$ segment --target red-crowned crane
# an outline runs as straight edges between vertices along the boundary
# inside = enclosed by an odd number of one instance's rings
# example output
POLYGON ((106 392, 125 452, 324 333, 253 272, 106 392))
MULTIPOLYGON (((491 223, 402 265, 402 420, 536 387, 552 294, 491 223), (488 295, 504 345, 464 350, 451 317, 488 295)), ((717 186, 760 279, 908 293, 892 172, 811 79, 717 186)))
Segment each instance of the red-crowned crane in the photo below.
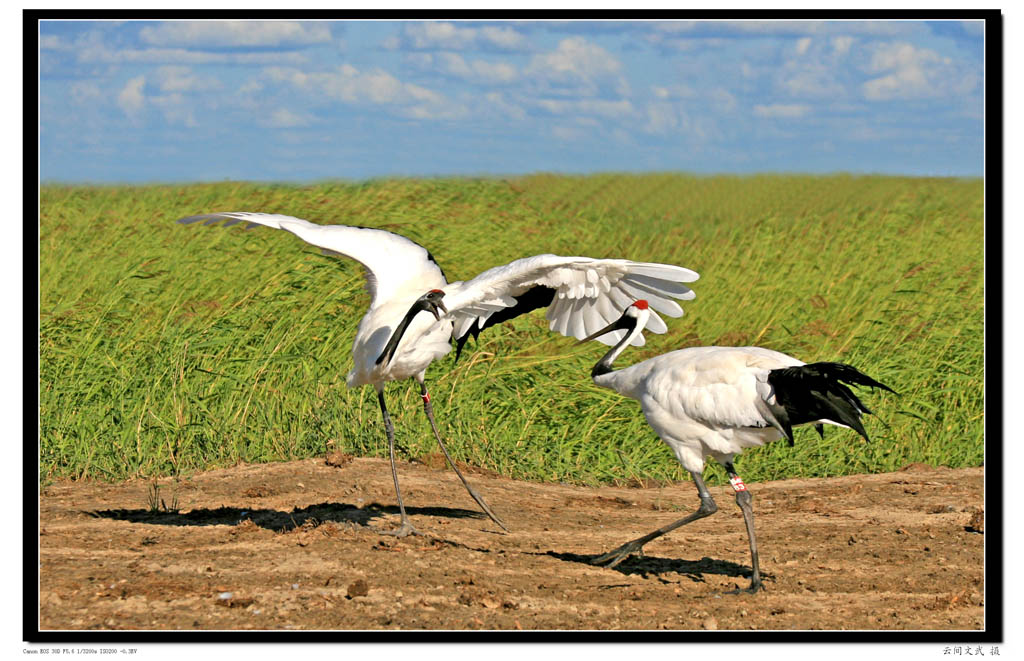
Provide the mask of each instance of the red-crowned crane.
MULTIPOLYGON (((359 323, 352 350, 354 365, 346 380, 350 389, 369 384, 376 389, 388 442, 392 474, 401 518, 400 527, 385 533, 400 536, 417 533, 404 509, 395 462, 394 432, 384 397, 385 383, 413 377, 419 384, 424 410, 443 455, 481 509, 504 530, 509 530, 465 479, 448 452, 439 434, 424 379, 427 366, 450 351, 452 338, 457 342, 457 358, 469 336, 477 337, 482 329, 545 306, 551 330, 580 339, 616 318, 618 311, 637 297, 647 297, 659 312, 675 318, 684 312, 673 299, 688 300, 695 296, 690 288, 680 283, 696 281, 699 274, 678 266, 613 259, 543 255, 524 258, 488 270, 466 282, 449 283, 429 251, 407 238, 385 230, 341 225, 321 225, 290 216, 243 212, 224 212, 186 217, 177 222, 232 225, 245 222, 248 229, 259 225, 286 230, 329 253, 350 257, 365 267, 366 283, 371 298, 370 307, 359 323)), ((658 315, 650 313, 642 326, 655 333, 664 333, 668 328, 658 315)), ((643 345, 643 336, 636 337, 635 344, 643 345)))
POLYGON ((717 506, 702 479, 705 457, 711 456, 726 468, 746 525, 752 560, 751 585, 743 591, 753 593, 762 588, 750 493, 733 466, 733 457, 746 448, 760 446, 784 437, 793 445, 792 427, 811 422, 823 437, 823 423, 851 428, 868 440, 859 416, 870 411, 844 383, 893 390, 850 366, 832 361, 807 364, 783 353, 758 347, 695 347, 669 352, 616 371, 611 366, 627 345, 641 335, 651 313, 647 300, 640 299, 628 306, 618 320, 580 341, 594 340, 614 331, 619 342, 595 364, 591 374, 594 383, 639 401, 647 421, 693 478, 701 501, 698 511, 590 560, 593 564, 614 567, 649 542, 677 528, 717 512, 717 506))

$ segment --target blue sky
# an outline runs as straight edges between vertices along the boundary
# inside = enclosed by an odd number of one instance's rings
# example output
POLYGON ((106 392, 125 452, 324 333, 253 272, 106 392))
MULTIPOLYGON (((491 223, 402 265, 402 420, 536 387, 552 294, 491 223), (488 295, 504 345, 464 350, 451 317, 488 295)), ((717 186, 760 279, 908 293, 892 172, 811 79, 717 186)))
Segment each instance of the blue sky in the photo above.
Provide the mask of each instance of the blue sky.
POLYGON ((699 173, 836 172, 979 176, 983 173, 983 34, 981 22, 745 21, 520 22, 408 21, 249 22, 47 21, 40 27, 40 174, 44 181, 107 182, 360 179, 400 175, 499 175, 535 172, 684 171, 699 173))

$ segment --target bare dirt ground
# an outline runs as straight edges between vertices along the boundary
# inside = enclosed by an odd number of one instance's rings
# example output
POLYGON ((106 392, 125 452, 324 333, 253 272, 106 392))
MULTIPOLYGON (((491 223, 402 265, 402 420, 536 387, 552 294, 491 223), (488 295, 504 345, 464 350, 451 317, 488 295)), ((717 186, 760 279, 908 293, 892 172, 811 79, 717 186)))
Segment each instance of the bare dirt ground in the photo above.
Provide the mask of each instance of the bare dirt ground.
POLYGON ((977 630, 984 628, 983 469, 945 469, 916 465, 888 474, 750 483, 766 591, 755 595, 722 593, 749 584, 750 556, 742 518, 729 486, 711 488, 720 511, 648 544, 643 557, 633 556, 612 570, 589 565, 587 559, 692 512, 699 503, 692 482, 644 488, 594 488, 521 482, 472 470, 467 476, 513 531, 507 535, 479 512, 453 473, 419 463, 402 463, 399 468, 407 508, 422 535, 400 539, 378 534, 399 520, 387 461, 337 457, 331 466, 322 459, 210 471, 179 482, 164 481, 159 494, 170 511, 150 511, 148 481, 114 484, 61 482, 44 488, 40 505, 40 629, 871 629, 977 630))

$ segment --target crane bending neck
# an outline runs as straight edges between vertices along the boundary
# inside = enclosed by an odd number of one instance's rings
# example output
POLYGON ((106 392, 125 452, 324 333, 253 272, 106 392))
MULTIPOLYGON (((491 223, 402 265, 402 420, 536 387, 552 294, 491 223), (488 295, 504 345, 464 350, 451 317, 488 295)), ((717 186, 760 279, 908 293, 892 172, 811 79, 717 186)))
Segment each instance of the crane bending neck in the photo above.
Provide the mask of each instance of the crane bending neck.
POLYGON ((419 312, 429 309, 423 300, 417 300, 410 309, 394 331, 384 349, 380 355, 375 361, 378 365, 382 363, 386 366, 394 355, 398 345, 412 320, 419 312))
POLYGON ((612 365, 625 348, 636 336, 642 332, 643 326, 638 323, 636 319, 632 319, 632 326, 622 339, 605 354, 594 366, 591 373, 592 379, 614 371, 612 365))

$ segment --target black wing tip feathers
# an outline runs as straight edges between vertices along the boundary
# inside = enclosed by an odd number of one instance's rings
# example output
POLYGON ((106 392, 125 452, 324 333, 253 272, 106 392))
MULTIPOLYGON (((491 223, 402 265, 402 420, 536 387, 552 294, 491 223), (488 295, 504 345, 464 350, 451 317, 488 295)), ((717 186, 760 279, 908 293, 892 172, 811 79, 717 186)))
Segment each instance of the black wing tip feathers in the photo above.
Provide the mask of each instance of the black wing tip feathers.
POLYGON ((243 228, 247 230, 263 226, 262 224, 244 220, 243 218, 237 218, 218 213, 212 214, 200 214, 179 219, 175 222, 186 225, 201 222, 204 226, 219 225, 226 228, 244 222, 245 224, 243 228))
POLYGON ((215 217, 215 214, 202 214, 198 215, 181 218, 176 221, 179 224, 190 224, 210 219, 215 217))
POLYGON ((481 326, 480 319, 476 319, 461 337, 455 337, 456 345, 456 351, 455 362, 457 363, 463 348, 471 335, 476 342, 480 333, 487 328, 540 308, 549 306, 554 299, 556 289, 542 285, 537 285, 515 297, 516 304, 499 310, 490 315, 481 326))
POLYGON ((456 344, 456 352, 453 364, 457 364, 465 345, 468 341, 468 340, 471 335, 476 342, 482 329, 479 326, 479 320, 474 320, 473 324, 470 327, 461 337, 455 338, 456 344))

